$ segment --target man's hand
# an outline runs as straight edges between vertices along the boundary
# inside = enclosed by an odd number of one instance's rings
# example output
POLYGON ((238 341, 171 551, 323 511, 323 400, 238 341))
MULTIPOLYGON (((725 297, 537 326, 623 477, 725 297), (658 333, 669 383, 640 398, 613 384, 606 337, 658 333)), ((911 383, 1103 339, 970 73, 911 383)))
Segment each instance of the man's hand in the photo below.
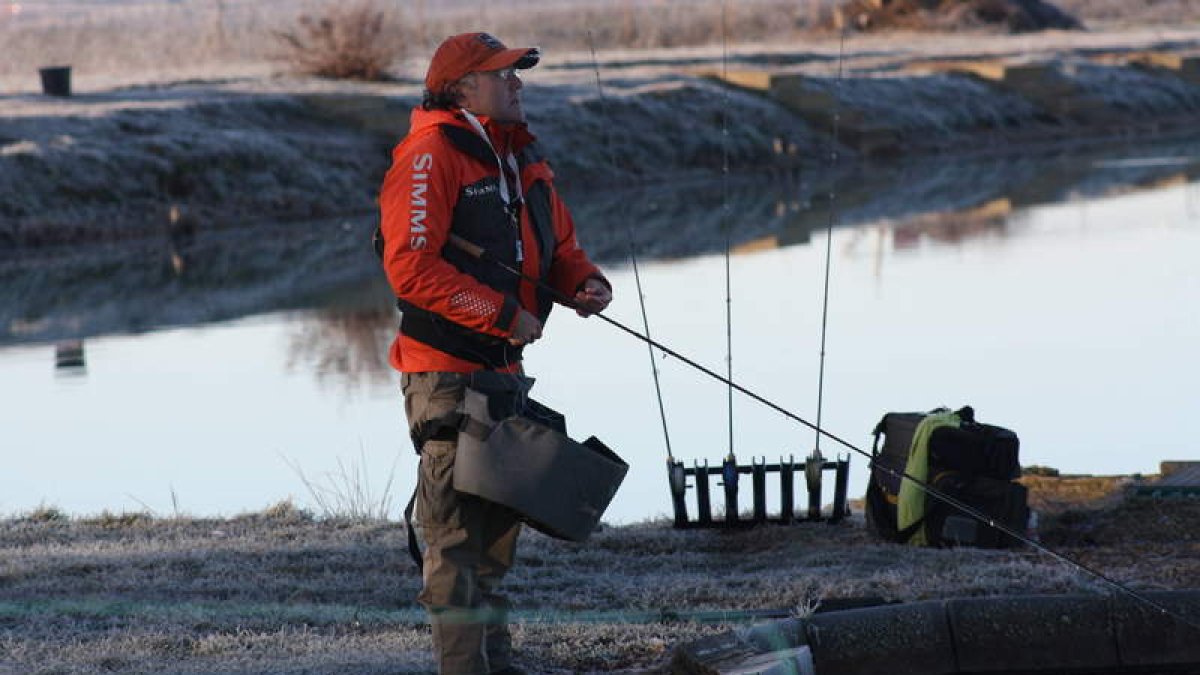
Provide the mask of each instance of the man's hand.
POLYGON ((542 331, 542 324, 534 315, 523 309, 518 311, 512 336, 507 341, 514 346, 520 346, 531 343, 541 337, 542 331))
POLYGON ((605 310, 612 300, 611 292, 606 284, 595 278, 590 278, 585 281, 582 289, 575 294, 576 310, 579 316, 586 317, 605 310))

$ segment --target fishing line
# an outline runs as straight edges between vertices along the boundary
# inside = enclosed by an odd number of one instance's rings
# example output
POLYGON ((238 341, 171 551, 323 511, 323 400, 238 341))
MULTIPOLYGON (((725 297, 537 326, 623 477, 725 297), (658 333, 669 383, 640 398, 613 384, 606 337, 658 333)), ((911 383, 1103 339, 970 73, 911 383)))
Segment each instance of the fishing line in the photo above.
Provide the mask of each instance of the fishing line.
MULTIPOLYGON (((844 46, 846 30, 844 24, 840 35, 837 73, 835 83, 832 140, 830 152, 830 160, 832 176, 829 194, 829 209, 825 257, 824 286, 820 340, 818 391, 816 414, 816 427, 821 428, 823 405, 823 391, 825 375, 827 330, 830 286, 831 252, 833 230, 836 219, 837 178, 836 173, 840 140, 840 101, 843 67, 844 46)), ((815 457, 820 458, 820 449, 821 433, 815 435, 815 457)))
MULTIPOLYGON (((601 114, 605 127, 605 140, 610 162, 614 171, 619 174, 620 172, 613 146, 611 130, 612 120, 608 112, 607 102, 602 83, 592 30, 588 30, 587 35, 601 108, 601 114)), ((630 258, 636 286, 645 335, 649 337, 651 335, 645 298, 642 287, 633 228, 627 218, 622 218, 627 230, 627 238, 630 258)), ((669 463, 674 461, 670 440, 658 369, 652 345, 647 341, 647 346, 667 454, 669 463)))
MULTIPOLYGON (((928 483, 905 472, 877 464, 879 469, 896 478, 908 480, 928 495, 1064 564, 1100 580, 1112 588, 1175 620, 1200 632, 1200 624, 1178 614, 1114 579, 1042 544, 997 521, 975 508, 939 490, 928 483)), ((870 460, 870 465, 875 466, 873 455, 837 435, 823 429, 783 407, 669 347, 597 311, 593 315, 634 338, 642 341, 789 419, 809 428, 819 434, 870 460)), ((500 259, 493 256, 483 248, 451 233, 448 241, 469 255, 488 262, 541 288, 567 307, 576 308, 576 304, 573 298, 555 289, 539 279, 527 275, 500 259)))
MULTIPOLYGON (((729 88, 727 84, 723 87, 722 122, 722 225, 725 237, 725 248, 724 255, 726 288, 727 378, 732 383, 733 376, 731 266, 731 231, 729 213, 729 131, 728 126, 729 88)), ((726 0, 722 0, 721 7, 722 37, 722 81, 728 83, 728 47, 727 4, 726 0)), ((728 456, 731 461, 734 457, 733 386, 728 388, 728 456)))

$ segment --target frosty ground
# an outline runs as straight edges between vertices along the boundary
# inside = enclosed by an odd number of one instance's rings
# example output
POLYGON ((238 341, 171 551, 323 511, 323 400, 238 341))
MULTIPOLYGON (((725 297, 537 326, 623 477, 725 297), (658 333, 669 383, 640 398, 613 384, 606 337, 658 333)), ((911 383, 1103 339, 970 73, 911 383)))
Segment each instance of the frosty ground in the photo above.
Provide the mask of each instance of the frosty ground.
MULTIPOLYGON (((430 673, 429 632, 414 600, 420 580, 404 549, 405 533, 397 523, 318 518, 286 502, 261 512, 225 519, 109 514, 82 518, 45 509, 0 523, 0 673, 430 673)), ((514 633, 523 664, 533 673, 665 670, 675 644, 749 622, 746 610, 773 610, 776 615, 802 615, 849 598, 889 601, 1028 593, 1104 593, 1108 588, 1035 551, 928 550, 881 543, 866 533, 858 512, 846 522, 763 527, 739 532, 677 531, 664 521, 604 529, 585 544, 569 544, 526 531, 506 589, 516 606, 514 633), (721 620, 742 611, 739 623, 721 620)), ((1200 572, 1200 509, 1194 500, 1154 500, 1124 496, 1138 478, 1051 478, 1026 476, 1034 507, 1042 512, 1040 535, 1045 544, 1140 590, 1188 588, 1200 572)))

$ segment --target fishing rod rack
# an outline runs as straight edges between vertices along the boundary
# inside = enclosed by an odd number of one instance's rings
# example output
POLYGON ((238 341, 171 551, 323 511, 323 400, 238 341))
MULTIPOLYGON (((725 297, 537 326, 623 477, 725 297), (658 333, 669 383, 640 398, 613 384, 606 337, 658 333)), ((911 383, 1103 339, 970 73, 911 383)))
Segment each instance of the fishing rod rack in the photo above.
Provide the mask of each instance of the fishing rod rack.
POLYGON ((696 462, 689 468, 679 460, 668 459, 668 479, 674 510, 674 527, 679 529, 700 528, 736 528, 768 523, 784 524, 827 520, 832 524, 848 516, 847 489, 849 469, 849 455, 832 461, 814 457, 798 464, 791 458, 767 465, 765 456, 760 464, 752 457, 750 465, 740 465, 731 454, 718 467, 696 462), (738 507, 739 482, 742 475, 750 475, 754 506, 748 517, 743 517, 738 507), (767 492, 768 474, 778 474, 780 493, 780 508, 777 515, 767 515, 767 492), (823 475, 827 472, 834 472, 834 492, 832 508, 827 519, 821 514, 823 475), (710 485, 714 482, 724 490, 725 510, 721 518, 713 519, 710 485), (799 473, 807 489, 807 508, 801 512, 796 511, 795 488, 799 473), (687 489, 695 489, 697 512, 696 520, 689 519, 686 496, 687 489))

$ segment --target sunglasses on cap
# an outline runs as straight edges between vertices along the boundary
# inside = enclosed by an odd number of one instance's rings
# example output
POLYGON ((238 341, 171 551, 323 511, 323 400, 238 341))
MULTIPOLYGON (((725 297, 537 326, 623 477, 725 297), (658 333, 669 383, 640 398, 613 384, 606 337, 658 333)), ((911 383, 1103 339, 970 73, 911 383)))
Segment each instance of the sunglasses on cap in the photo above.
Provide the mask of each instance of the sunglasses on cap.
POLYGON ((479 71, 483 74, 490 75, 507 82, 522 80, 519 71, 514 67, 508 67, 502 69, 490 71, 479 71))

